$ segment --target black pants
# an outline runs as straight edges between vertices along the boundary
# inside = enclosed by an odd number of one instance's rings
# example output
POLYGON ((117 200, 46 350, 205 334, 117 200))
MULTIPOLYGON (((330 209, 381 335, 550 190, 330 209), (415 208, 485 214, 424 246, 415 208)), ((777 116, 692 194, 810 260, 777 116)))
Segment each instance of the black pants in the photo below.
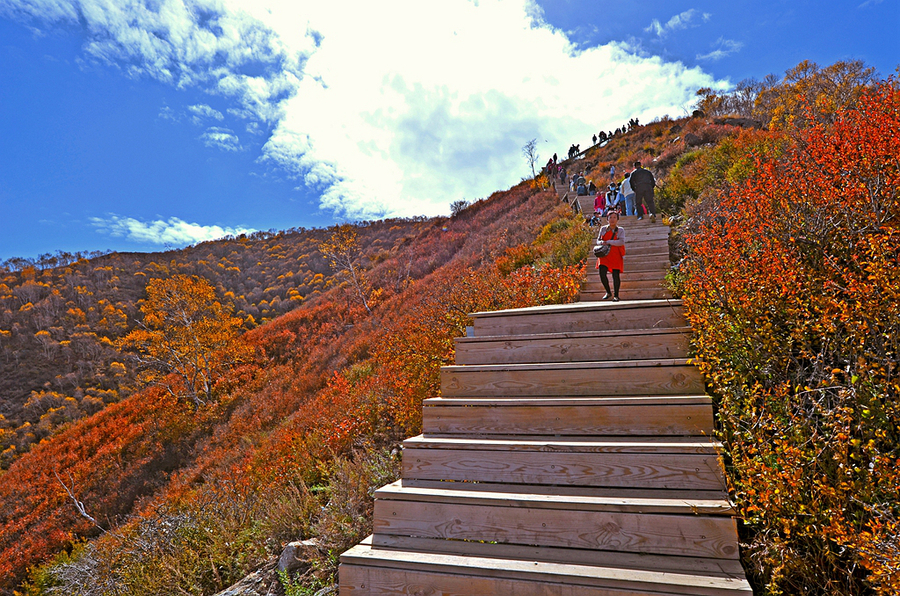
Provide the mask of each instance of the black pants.
POLYGON ((619 297, 619 291, 621 283, 620 276, 621 271, 614 269, 612 271, 614 292, 611 292, 607 275, 608 268, 604 265, 600 263, 599 268, 599 276, 607 294, 612 293, 615 297, 619 297))
POLYGON ((638 217, 643 216, 643 212, 640 206, 645 205, 647 210, 648 215, 655 213, 654 194, 654 189, 652 188, 648 190, 644 189, 640 190, 635 190, 635 206, 638 217))

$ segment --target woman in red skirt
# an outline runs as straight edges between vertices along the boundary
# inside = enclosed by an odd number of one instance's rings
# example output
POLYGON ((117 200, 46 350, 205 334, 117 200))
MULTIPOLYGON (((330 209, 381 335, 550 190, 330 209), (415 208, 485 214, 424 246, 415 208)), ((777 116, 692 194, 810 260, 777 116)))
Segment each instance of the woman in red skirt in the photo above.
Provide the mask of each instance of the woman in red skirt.
POLYGON ((610 252, 606 256, 598 258, 597 267, 602 282, 606 292, 602 299, 607 300, 612 296, 614 301, 619 301, 620 275, 624 267, 625 241, 625 234, 623 229, 617 225, 619 216, 618 212, 614 210, 607 214, 608 224, 601 227, 597 240, 597 244, 607 244, 611 246, 610 252), (612 271, 613 281, 613 290, 611 293, 607 273, 608 269, 612 271))

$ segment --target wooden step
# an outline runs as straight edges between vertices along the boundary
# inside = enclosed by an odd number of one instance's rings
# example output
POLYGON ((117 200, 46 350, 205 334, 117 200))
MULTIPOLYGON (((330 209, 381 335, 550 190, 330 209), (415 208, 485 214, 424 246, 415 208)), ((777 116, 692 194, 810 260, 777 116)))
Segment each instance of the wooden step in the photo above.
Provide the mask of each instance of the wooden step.
POLYGON ((630 257, 632 259, 646 255, 664 255, 668 259, 668 253, 667 244, 663 242, 632 243, 630 239, 626 245, 626 258, 630 257))
POLYGON ((714 435, 712 402, 706 395, 654 397, 514 399, 462 398, 433 398, 424 400, 423 417, 423 432, 428 435, 538 436, 693 436, 710 437, 714 435))
POLYGON ((341 556, 340 594, 356 596, 430 594, 480 596, 514 595, 521 596, 753 596, 747 581, 738 578, 742 571, 728 572, 734 563, 728 560, 596 552, 567 549, 386 536, 373 536, 341 556))
MULTIPOLYGON (((621 287, 628 285, 635 289, 648 289, 667 288, 663 271, 656 271, 654 272, 636 272, 638 273, 625 272, 620 276, 621 282, 621 287)), ((598 271, 596 270, 588 270, 582 283, 582 289, 594 290, 603 288, 602 281, 598 271)), ((611 274, 607 273, 607 280, 612 284, 613 280, 611 274)))
POLYGON ((514 544, 723 559, 736 559, 739 555, 735 522, 731 517, 733 510, 727 500, 598 497, 591 495, 564 495, 521 492, 524 487, 492 484, 489 490, 469 490, 466 483, 440 483, 440 488, 405 480, 389 484, 375 492, 374 534, 494 542, 514 544))
POLYGON ((483 398, 504 397, 664 395, 698 394, 704 392, 704 383, 698 369, 683 359, 657 359, 653 360, 618 360, 610 361, 520 364, 455 365, 441 367, 441 395, 448 398, 455 397, 483 398))
MULTIPOLYGON (((627 287, 623 281, 623 286, 619 291, 620 300, 631 301, 658 300, 672 297, 671 292, 664 288, 649 289, 631 288, 627 287)), ((601 290, 589 291, 582 290, 579 295, 579 300, 583 302, 589 302, 602 301, 605 293, 601 286, 601 290)))
MULTIPOLYGON (((664 277, 666 272, 673 266, 667 256, 665 259, 660 258, 656 258, 649 260, 636 257, 630 258, 626 255, 624 261, 624 274, 630 274, 638 272, 660 272, 660 275, 664 277)), ((588 264, 586 270, 591 271, 595 271, 596 261, 592 264, 588 264)))
MULTIPOLYGON (((625 229, 625 233, 626 247, 648 245, 657 246, 664 250, 668 250, 669 238, 669 233, 667 229, 633 230, 635 229, 625 229)), ((601 226, 596 225, 592 227, 595 234, 595 241, 601 226)))
POLYGON ((379 548, 426 552, 497 558, 512 560, 564 563, 579 565, 595 565, 637 570, 650 570, 668 573, 678 573, 710 577, 733 578, 744 573, 739 562, 731 559, 719 559, 661 556, 649 554, 635 554, 610 551, 604 552, 568 548, 507 545, 486 542, 456 541, 446 541, 437 539, 395 536, 378 536, 370 535, 362 543, 379 548))
MULTIPOLYGON (((622 274, 620 289, 641 290, 665 290, 664 281, 659 279, 653 279, 633 280, 626 274, 622 274)), ((588 275, 582 285, 581 292, 603 292, 605 290, 598 272, 593 275, 588 275)), ((612 276, 607 272, 608 281, 612 288, 612 276)))
POLYGON ((618 360, 661 358, 683 358, 688 356, 690 327, 654 330, 621 330, 539 334, 526 336, 493 336, 456 338, 455 362, 460 365, 542 362, 572 362, 595 361, 605 355, 614 355, 618 360))
MULTIPOLYGON (((667 268, 671 267, 671 263, 668 252, 659 250, 637 254, 628 251, 626 245, 626 253, 623 260, 625 267, 623 271, 628 272, 631 265, 646 264, 652 264, 657 268, 664 266, 667 268)), ((586 261, 586 270, 591 271, 596 270, 597 258, 591 254, 586 261)))
POLYGON ((404 442, 403 459, 403 480, 467 481, 491 483, 663 489, 725 490, 723 470, 714 446, 708 442, 683 443, 583 441, 526 441, 429 438, 419 436, 404 442))
POLYGON ((682 327, 686 325, 680 300, 647 300, 638 302, 587 302, 485 312, 472 313, 474 336, 517 335, 623 329, 648 329, 682 327))
MULTIPOLYGON (((633 271, 629 269, 623 272, 622 277, 623 281, 652 281, 660 284, 664 283, 666 271, 661 268, 653 270, 645 271, 633 271)), ((599 274, 597 268, 590 268, 586 267, 586 280, 594 280, 599 281, 599 274)), ((608 276, 611 281, 611 274, 608 276)))

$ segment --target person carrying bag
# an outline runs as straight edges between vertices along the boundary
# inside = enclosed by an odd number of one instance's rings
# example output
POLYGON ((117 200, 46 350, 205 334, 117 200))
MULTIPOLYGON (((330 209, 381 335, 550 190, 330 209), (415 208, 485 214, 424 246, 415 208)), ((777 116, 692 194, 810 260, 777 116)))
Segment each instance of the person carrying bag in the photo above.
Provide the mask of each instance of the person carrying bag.
POLYGON ((597 240, 597 244, 594 248, 594 252, 598 256, 597 267, 601 281, 606 291, 602 300, 608 300, 611 296, 614 301, 619 301, 619 293, 621 282, 621 273, 624 268, 625 240, 625 231, 618 224, 619 214, 614 209, 607 214, 607 224, 601 227, 597 240), (613 283, 613 290, 611 291, 607 274, 608 269, 612 271, 613 283))

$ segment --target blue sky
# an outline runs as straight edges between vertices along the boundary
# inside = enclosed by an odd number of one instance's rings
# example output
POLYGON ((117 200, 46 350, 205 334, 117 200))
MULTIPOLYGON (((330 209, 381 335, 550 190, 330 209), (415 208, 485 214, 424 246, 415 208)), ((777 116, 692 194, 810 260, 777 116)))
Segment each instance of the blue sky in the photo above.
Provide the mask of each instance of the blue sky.
POLYGON ((339 221, 448 213, 451 201, 476 199, 516 183, 529 172, 520 148, 535 137, 543 159, 638 116, 643 123, 663 115, 681 116, 689 110, 696 89, 706 85, 725 90, 744 78, 779 75, 805 58, 824 66, 839 60, 861 59, 887 77, 899 63, 900 1, 862 0, 851 2, 644 2, 569 0, 394 0, 321 3, 298 0, 0 0, 0 260, 63 250, 161 250, 243 231, 327 226, 339 221))

